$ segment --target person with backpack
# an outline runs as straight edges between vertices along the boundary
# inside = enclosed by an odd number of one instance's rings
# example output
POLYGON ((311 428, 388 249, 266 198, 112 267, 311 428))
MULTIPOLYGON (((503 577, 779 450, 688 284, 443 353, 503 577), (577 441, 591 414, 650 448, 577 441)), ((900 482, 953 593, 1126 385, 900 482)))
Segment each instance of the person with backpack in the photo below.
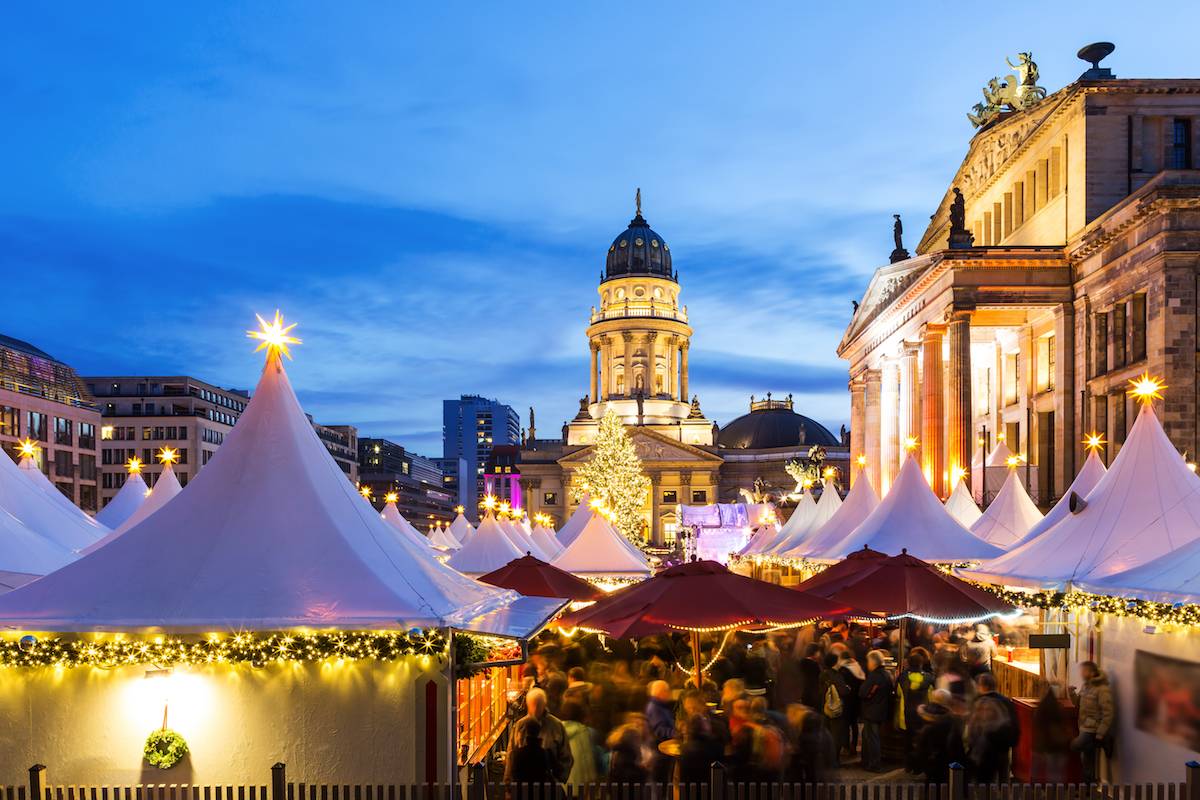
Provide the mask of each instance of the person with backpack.
POLYGON ((882 727, 888 720, 894 688, 891 678, 884 667, 884 654, 878 650, 873 650, 867 654, 868 674, 859 691, 861 702, 861 715, 863 722, 862 745, 862 763, 865 770, 872 772, 882 772, 882 727))
POLYGON ((833 767, 840 766, 840 753, 843 748, 848 746, 848 734, 846 716, 846 702, 850 694, 850 688, 842 674, 837 670, 838 658, 837 654, 829 653, 824 657, 823 668, 819 674, 819 693, 820 709, 833 741, 836 754, 833 767))

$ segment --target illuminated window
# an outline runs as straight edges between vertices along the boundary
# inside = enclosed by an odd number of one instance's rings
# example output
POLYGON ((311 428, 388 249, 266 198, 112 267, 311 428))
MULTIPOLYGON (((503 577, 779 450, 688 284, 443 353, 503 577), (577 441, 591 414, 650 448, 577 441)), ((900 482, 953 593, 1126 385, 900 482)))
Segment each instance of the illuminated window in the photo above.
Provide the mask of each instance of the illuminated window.
POLYGON ((664 490, 662 493, 662 503, 675 504, 678 502, 676 490, 664 490))
POLYGON ((114 437, 114 426, 110 425, 105 425, 101 427, 101 440, 112 440, 114 437))

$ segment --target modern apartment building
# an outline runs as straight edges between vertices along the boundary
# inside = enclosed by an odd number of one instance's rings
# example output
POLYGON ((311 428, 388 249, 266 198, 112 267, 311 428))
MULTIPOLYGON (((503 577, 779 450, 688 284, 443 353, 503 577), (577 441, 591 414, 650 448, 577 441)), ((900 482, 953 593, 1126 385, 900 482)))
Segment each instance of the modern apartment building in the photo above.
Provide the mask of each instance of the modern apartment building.
POLYGON ((493 445, 519 445, 521 436, 520 421, 516 411, 512 407, 478 395, 462 395, 458 400, 443 400, 443 465, 459 464, 459 473, 454 476, 458 491, 457 503, 464 506, 469 516, 477 518, 478 504, 484 488, 484 470, 493 445))
POLYGON ((411 452, 399 444, 386 439, 365 437, 358 440, 360 485, 371 488, 371 500, 376 507, 382 509, 387 495, 393 492, 397 494, 397 508, 412 524, 423 531, 436 521, 450 522, 455 514, 456 497, 444 489, 444 475, 434 461, 411 452))
POLYGON ((0 335, 0 446, 15 459, 16 442, 27 437, 38 443, 37 457, 42 470, 66 496, 86 511, 93 512, 98 509, 97 433, 101 423, 100 413, 83 382, 72 368, 27 342, 0 335))
POLYGON ((359 448, 357 428, 351 425, 343 425, 325 426, 314 422, 310 415, 309 420, 313 425, 315 431, 331 455, 350 481, 357 484, 360 476, 359 461, 359 448))

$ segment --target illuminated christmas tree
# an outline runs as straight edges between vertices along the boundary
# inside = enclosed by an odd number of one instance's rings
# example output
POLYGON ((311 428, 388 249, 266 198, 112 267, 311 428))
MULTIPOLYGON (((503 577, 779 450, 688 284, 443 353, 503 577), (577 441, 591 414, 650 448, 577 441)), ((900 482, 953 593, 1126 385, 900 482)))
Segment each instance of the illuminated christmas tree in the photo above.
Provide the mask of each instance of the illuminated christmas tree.
POLYGON ((578 490, 589 494, 593 500, 600 502, 617 530, 632 542, 640 546, 643 542, 642 531, 644 522, 643 511, 651 483, 643 471, 641 461, 623 423, 614 411, 609 410, 600 421, 596 440, 592 447, 592 458, 575 472, 575 482, 578 490))

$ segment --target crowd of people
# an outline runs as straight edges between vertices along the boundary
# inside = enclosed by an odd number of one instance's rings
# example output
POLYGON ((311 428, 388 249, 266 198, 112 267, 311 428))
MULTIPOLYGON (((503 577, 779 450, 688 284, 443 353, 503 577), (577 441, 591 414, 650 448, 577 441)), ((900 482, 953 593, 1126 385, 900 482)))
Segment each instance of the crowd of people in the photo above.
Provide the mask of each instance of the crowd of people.
POLYGON ((937 631, 933 626, 909 626, 902 642, 898 631, 843 623, 761 635, 731 633, 704 651, 700 686, 688 667, 687 644, 683 637, 653 636, 639 641, 546 638, 525 666, 525 714, 511 726, 504 775, 505 782, 585 785, 590 783, 709 782, 713 763, 722 764, 727 779, 736 782, 819 782, 836 780, 839 768, 848 764, 869 772, 884 772, 886 742, 891 742, 893 770, 903 768, 913 781, 947 782, 952 763, 964 765, 969 782, 991 783, 1009 780, 1012 751, 1024 736, 1031 736, 1035 760, 1046 780, 1063 779, 1070 751, 1081 754, 1085 780, 1095 780, 1096 753, 1111 746, 1112 696, 1102 673, 1090 662, 1083 665, 1078 737, 1070 728, 1062 705, 1051 691, 1038 703, 1033 730, 1023 732, 1013 700, 1000 693, 990 665, 997 645, 986 625, 937 631))

